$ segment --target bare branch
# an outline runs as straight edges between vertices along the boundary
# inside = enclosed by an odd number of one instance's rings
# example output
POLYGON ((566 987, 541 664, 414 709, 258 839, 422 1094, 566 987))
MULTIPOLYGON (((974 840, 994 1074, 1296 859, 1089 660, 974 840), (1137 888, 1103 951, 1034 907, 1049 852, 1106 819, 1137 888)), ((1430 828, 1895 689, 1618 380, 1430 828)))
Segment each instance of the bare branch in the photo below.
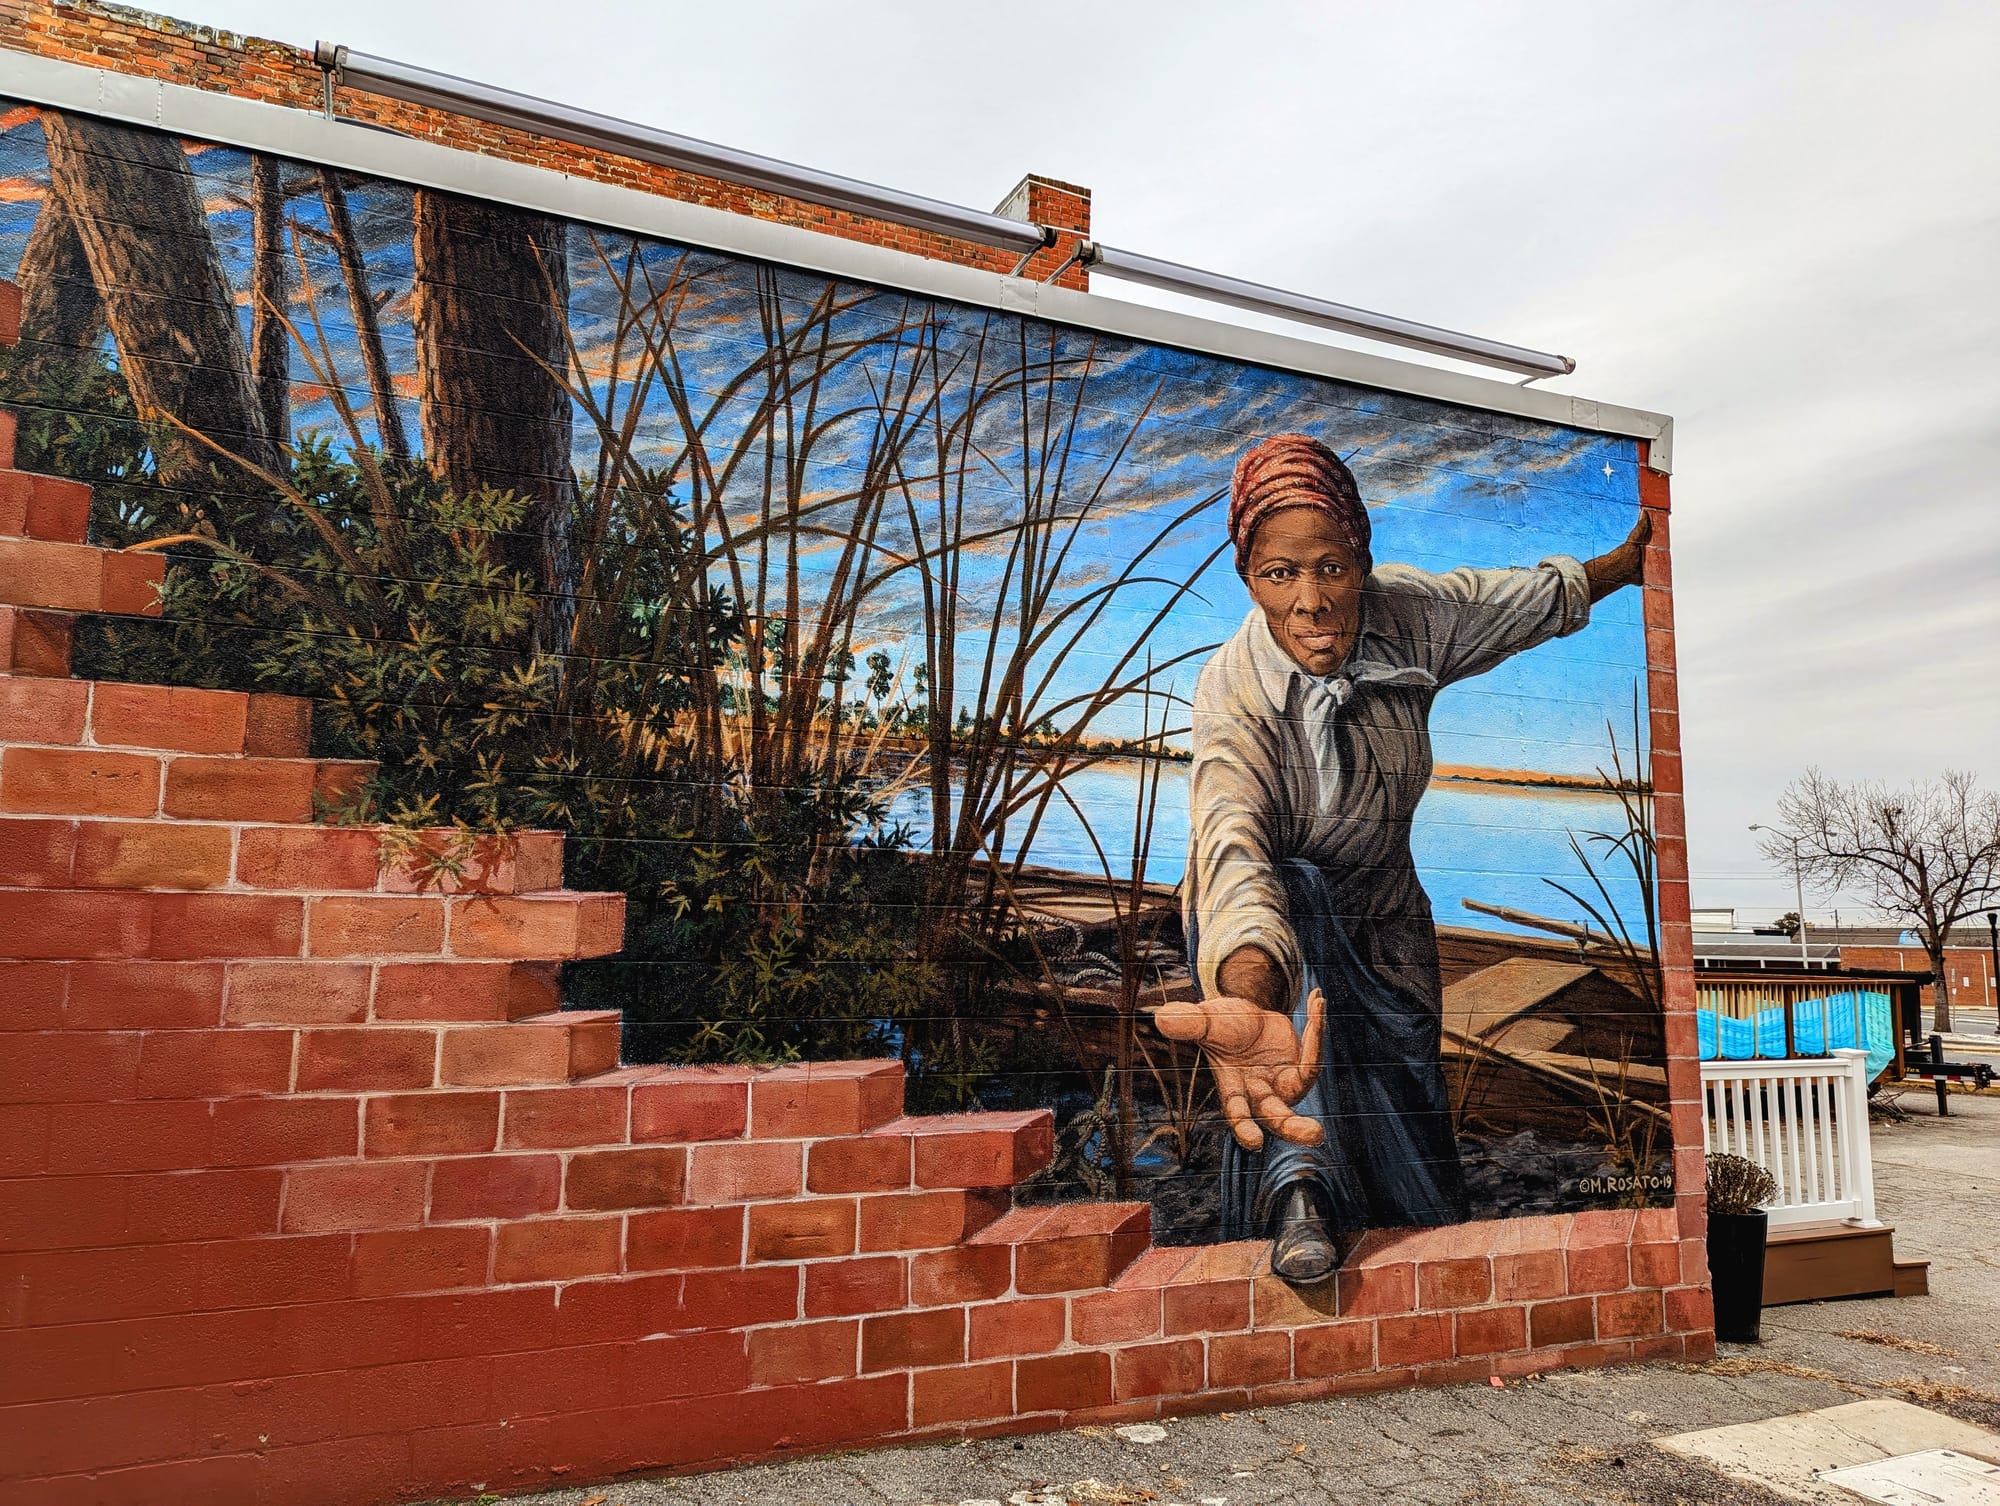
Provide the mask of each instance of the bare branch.
POLYGON ((1931 960, 1939 1029, 1951 1028, 1944 976, 1944 948, 1954 926, 1985 909, 2000 905, 2000 792, 1979 790, 1976 774, 1948 770, 1938 778, 1892 789, 1876 781, 1841 783, 1811 768, 1779 798, 1778 814, 1787 832, 1767 834, 1761 849, 1769 860, 1788 867, 1795 859, 1806 882, 1820 894, 1854 894, 1917 934, 1931 960))

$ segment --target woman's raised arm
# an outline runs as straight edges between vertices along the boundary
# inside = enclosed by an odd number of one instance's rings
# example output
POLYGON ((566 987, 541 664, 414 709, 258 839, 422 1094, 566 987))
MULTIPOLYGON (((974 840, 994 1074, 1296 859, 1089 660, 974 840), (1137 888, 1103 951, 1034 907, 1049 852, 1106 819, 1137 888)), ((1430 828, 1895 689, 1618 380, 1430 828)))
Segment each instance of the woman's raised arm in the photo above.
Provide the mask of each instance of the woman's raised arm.
POLYGON ((1583 568, 1589 583, 1590 602, 1594 604, 1625 585, 1643 583, 1644 553, 1652 531, 1651 517, 1643 508, 1631 531, 1619 546, 1584 563, 1583 568))

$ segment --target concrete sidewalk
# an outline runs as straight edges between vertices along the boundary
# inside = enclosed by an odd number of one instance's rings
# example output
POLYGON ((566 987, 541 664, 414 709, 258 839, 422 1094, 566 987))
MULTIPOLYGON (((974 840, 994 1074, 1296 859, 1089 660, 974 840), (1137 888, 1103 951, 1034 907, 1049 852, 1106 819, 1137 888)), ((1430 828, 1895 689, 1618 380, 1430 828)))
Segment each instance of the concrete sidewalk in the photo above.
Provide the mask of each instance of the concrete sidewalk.
POLYGON ((1951 1118, 1936 1119, 1928 1088, 1900 1095, 1908 1120, 1874 1126, 1879 1216, 1896 1227, 1897 1254, 1931 1260, 1931 1297, 1812 1304, 1766 1311, 1762 1346, 1725 1346, 1715 1362, 1562 1373, 1514 1383, 1392 1393, 1166 1422, 1158 1431, 1087 1429, 1041 1436, 857 1453, 701 1476, 561 1490, 513 1499, 531 1506, 789 1506, 793 1503, 854 1503, 1145 1502, 1211 1506, 1443 1506, 1599 1502, 1635 1506, 1696 1502, 1759 1506, 1791 1499, 1652 1446, 1665 1436, 1873 1398, 1896 1398, 2000 1431, 2000 1097, 1953 1094, 1951 1118))

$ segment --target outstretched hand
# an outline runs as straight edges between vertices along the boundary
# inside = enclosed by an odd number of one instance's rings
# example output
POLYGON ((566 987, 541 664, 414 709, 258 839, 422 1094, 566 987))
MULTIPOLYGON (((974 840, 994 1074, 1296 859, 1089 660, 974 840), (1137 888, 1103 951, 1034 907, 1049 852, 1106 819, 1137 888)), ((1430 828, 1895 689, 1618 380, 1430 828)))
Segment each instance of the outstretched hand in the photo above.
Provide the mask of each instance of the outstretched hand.
POLYGON ((1202 1045, 1215 1078, 1227 1123, 1241 1146, 1254 1152, 1264 1146, 1264 1128, 1293 1144, 1318 1145, 1325 1134, 1320 1124, 1293 1111, 1319 1074, 1325 1005, 1322 993, 1314 988, 1308 997, 1305 1036, 1303 1043, 1287 1015, 1263 1008, 1251 1000, 1227 996, 1165 1004, 1154 1017, 1163 1036, 1202 1045))

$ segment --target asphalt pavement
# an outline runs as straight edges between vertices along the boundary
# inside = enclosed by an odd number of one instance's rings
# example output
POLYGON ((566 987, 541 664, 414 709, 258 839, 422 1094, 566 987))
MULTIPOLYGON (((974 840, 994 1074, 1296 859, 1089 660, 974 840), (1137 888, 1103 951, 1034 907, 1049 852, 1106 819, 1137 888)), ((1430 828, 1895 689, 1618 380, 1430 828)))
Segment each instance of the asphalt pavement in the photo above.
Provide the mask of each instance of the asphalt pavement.
POLYGON ((1930 1259, 1931 1296, 1807 1304, 1766 1310, 1761 1346, 1724 1346, 1715 1361, 1559 1373, 1510 1383, 1409 1391, 1170 1421, 1151 1429, 1080 1429, 1023 1438, 866 1451, 702 1475, 571 1488, 509 1499, 524 1506, 836 1506, 1054 1506, 1054 1502, 1205 1506, 1518 1506, 1586 1502, 1617 1506, 1769 1506, 1790 1499, 1653 1446, 1662 1437, 1875 1398, 1902 1400, 2000 1431, 2000 1094, 1953 1093, 1950 1118, 1939 1119, 1927 1084, 1886 1091, 1887 1109, 1873 1128, 1878 1214, 1895 1227, 1897 1255, 1930 1259))

